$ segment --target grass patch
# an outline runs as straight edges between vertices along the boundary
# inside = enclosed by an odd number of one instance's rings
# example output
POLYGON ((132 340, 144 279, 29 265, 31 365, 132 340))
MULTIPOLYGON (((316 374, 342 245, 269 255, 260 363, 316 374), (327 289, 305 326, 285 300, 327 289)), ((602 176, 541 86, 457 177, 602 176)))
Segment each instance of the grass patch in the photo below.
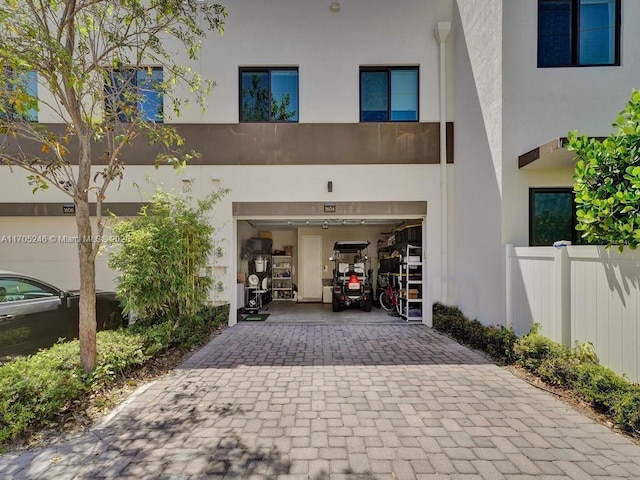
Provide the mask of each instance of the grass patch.
POLYGON ((592 344, 586 343, 570 348, 552 341, 539 333, 539 325, 534 325, 528 334, 518 339, 513 330, 502 327, 485 326, 476 320, 468 320, 459 309, 435 304, 433 312, 433 326, 438 330, 449 335, 459 342, 466 345, 486 352, 499 362, 517 364, 548 384, 568 390, 577 398, 587 403, 597 411, 605 415, 621 429, 637 436, 640 435, 640 384, 632 383, 612 370, 599 364, 592 344))
POLYGON ((197 314, 185 317, 178 322, 160 321, 152 325, 135 323, 130 329, 99 332, 97 336, 98 349, 97 369, 89 375, 84 374, 80 363, 79 344, 77 340, 60 343, 27 357, 15 359, 0 366, 0 451, 8 445, 52 424, 56 419, 85 404, 88 398, 106 390, 117 383, 122 381, 172 348, 187 349, 204 343, 217 328, 228 321, 228 307, 208 308, 197 314))

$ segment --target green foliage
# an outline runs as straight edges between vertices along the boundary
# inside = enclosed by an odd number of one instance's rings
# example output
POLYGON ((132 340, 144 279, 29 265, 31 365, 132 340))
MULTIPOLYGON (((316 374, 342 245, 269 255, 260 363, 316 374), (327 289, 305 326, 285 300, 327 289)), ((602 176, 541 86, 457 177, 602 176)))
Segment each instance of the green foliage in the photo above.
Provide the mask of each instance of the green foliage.
POLYGON ((618 398, 618 402, 612 407, 615 422, 628 430, 637 434, 640 434, 640 385, 636 384, 634 385, 629 385, 626 390, 618 398))
POLYGON ((8 363, 0 367, 0 444, 16 437, 30 428, 51 421, 55 414, 61 411, 68 402, 79 397, 86 390, 79 361, 79 349, 77 341, 53 346, 50 350, 25 359, 19 359, 8 363))
POLYGON ((585 364, 577 366, 577 377, 572 387, 587 401, 591 403, 596 407, 606 412, 613 411, 620 400, 621 395, 626 392, 629 386, 629 382, 615 373, 614 371, 601 365, 585 364))
POLYGON ((121 243, 114 244, 107 264, 119 272, 117 280, 117 292, 126 311, 132 312, 143 321, 152 322, 155 318, 164 317, 177 321, 183 316, 194 315, 208 298, 208 292, 214 279, 199 274, 209 263, 208 258, 213 249, 212 237, 214 230, 206 216, 216 203, 227 191, 220 190, 193 204, 192 200, 185 195, 168 193, 157 188, 148 205, 144 205, 138 216, 131 218, 116 219, 112 227, 115 236, 121 243))
MULTIPOLYGON (((41 1, 3 0, 0 4, 0 136, 0 165, 17 166, 27 171, 26 177, 34 192, 50 187, 56 188, 75 203, 80 269, 81 305, 89 305, 83 300, 95 296, 95 274, 91 274, 105 226, 102 203, 106 199, 109 186, 122 180, 126 161, 140 154, 139 148, 129 148, 134 140, 150 142, 157 153, 156 162, 180 168, 197 153, 181 151, 184 141, 175 128, 162 122, 179 116, 184 107, 194 103, 204 110, 214 84, 179 61, 195 61, 208 31, 222 32, 227 13, 222 5, 196 0, 107 0, 41 1), (54 119, 50 124, 31 121, 36 110, 45 107, 54 119), (37 88, 29 88, 19 77, 36 78, 37 88), (89 205, 95 201, 95 223, 90 220, 89 205), (152 65, 163 72, 154 78, 152 65), (71 152, 77 152, 76 159, 69 158, 71 152)), ((83 368, 88 372, 96 368, 95 308, 82 306, 79 322, 83 368)))
POLYGON ((96 369, 89 375, 84 375, 79 356, 79 341, 59 343, 34 355, 10 361, 0 366, 0 447, 30 431, 46 426, 83 399, 106 388, 152 358, 172 347, 187 348, 203 343, 216 328, 228 320, 228 307, 206 308, 195 314, 187 317, 176 331, 175 322, 165 321, 150 327, 137 324, 132 329, 97 332, 98 362, 96 369))
POLYGON ((640 385, 630 383, 607 367, 599 365, 594 346, 590 343, 576 344, 573 349, 559 344, 540 334, 540 326, 536 324, 532 326, 530 333, 521 338, 517 338, 512 330, 504 328, 485 327, 475 320, 471 321, 465 318, 459 309, 435 304, 433 312, 433 325, 437 330, 447 333, 460 342, 485 351, 501 361, 514 362, 536 375, 547 383, 569 389, 576 395, 611 417, 619 427, 631 432, 640 433, 640 385))
POLYGON ((531 329, 530 333, 520 339, 515 346, 516 362, 531 372, 537 373, 543 362, 552 359, 560 359, 567 362, 571 357, 571 353, 570 349, 555 342, 540 334, 538 324, 534 324, 531 329))
POLYGON ((484 326, 477 320, 469 321, 458 308, 435 304, 433 311, 433 325, 437 330, 447 333, 460 342, 471 347, 485 351, 498 360, 511 363, 514 357, 514 345, 517 338, 512 329, 503 327, 484 326))
POLYGON ((578 207, 576 212, 578 224, 576 228, 589 243, 602 243, 608 246, 617 245, 621 251, 625 246, 635 249, 640 243, 640 91, 634 90, 628 103, 615 122, 618 131, 602 141, 572 132, 568 133, 568 148, 575 152, 577 160, 574 177, 575 200, 578 207))

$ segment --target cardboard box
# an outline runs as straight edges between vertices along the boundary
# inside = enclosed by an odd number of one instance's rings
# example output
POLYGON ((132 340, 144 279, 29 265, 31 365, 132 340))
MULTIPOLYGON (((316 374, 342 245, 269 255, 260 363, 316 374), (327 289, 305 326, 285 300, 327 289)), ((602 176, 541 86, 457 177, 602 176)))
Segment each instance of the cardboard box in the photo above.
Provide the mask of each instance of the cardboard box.
POLYGON ((237 276, 237 283, 239 283, 246 284, 247 280, 247 274, 245 273, 238 273, 237 276))
POLYGON ((408 299, 418 299, 419 297, 419 290, 417 289, 409 289, 408 292, 408 299))
POLYGON ((259 231, 259 232, 258 236, 261 238, 267 238, 271 239, 272 237, 272 232, 270 231, 259 231))
POLYGON ((285 251, 285 255, 291 256, 293 251, 293 246, 289 245, 285 245, 287 246, 283 246, 283 248, 285 251))

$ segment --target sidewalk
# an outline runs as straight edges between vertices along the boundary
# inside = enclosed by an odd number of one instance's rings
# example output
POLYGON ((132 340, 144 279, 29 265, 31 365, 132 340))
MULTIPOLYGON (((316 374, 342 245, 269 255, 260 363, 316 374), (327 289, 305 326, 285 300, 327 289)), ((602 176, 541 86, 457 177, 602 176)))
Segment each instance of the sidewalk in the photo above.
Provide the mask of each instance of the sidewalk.
POLYGON ((226 330, 178 369, 139 392, 108 421, 73 442, 21 455, 0 455, 0 479, 94 479, 98 478, 175 479, 205 478, 308 479, 547 479, 640 478, 640 448, 492 363, 480 355, 421 325, 272 325, 244 322, 226 330))

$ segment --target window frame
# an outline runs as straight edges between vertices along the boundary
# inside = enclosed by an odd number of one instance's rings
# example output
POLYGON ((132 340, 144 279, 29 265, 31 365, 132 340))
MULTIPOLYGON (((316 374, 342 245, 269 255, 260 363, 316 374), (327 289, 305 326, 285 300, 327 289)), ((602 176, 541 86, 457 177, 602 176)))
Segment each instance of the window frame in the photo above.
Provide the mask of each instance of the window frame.
MULTIPOLYGON (((109 69, 108 74, 112 82, 115 77, 114 74, 127 72, 136 73, 132 76, 135 83, 136 94, 141 98, 136 99, 136 112, 139 113, 141 111, 140 104, 145 102, 141 100, 145 97, 139 94, 138 72, 142 71, 146 71, 150 69, 154 72, 162 72, 162 82, 164 82, 164 68, 161 66, 131 66, 127 67, 109 69)), ((130 118, 126 117, 124 113, 117 111, 119 110, 112 111, 112 106, 108 104, 109 100, 107 89, 112 88, 107 84, 105 79, 105 112, 109 117, 118 118, 119 123, 131 123, 130 118)), ((156 123, 159 124, 164 124, 164 91, 158 89, 156 93, 161 95, 161 103, 163 107, 161 118, 140 118, 139 121, 156 123)))
POLYGON ((540 58, 540 37, 541 33, 540 10, 541 4, 550 0, 538 0, 537 21, 537 68, 560 68, 583 67, 615 67, 621 65, 621 22, 622 0, 615 0, 615 21, 614 26, 615 30, 614 49, 614 59, 613 63, 579 63, 580 45, 580 0, 570 0, 572 3, 571 28, 570 35, 571 33, 571 63, 567 64, 549 65, 541 65, 540 58))
POLYGON ((238 114, 239 123, 253 123, 266 124, 275 123, 286 124, 299 123, 300 119, 300 74, 298 66, 280 66, 276 67, 264 66, 253 67, 249 66, 239 67, 238 74, 238 84, 239 88, 238 97, 238 105, 239 109, 238 114), (272 120, 272 106, 271 102, 272 84, 271 71, 296 71, 296 95, 297 99, 296 112, 297 120, 272 120), (243 95, 242 78, 244 73, 267 73, 268 77, 268 97, 269 101, 268 110, 268 120, 244 120, 242 115, 243 95))
POLYGON ((575 194, 572 187, 529 187, 529 246, 549 246, 548 244, 538 243, 533 243, 536 237, 535 226, 535 196, 539 193, 547 193, 551 194, 556 193, 567 193, 571 194, 571 239, 556 239, 559 240, 570 240, 573 245, 578 244, 583 244, 580 234, 576 229, 577 222, 576 209, 575 194))
POLYGON ((416 123, 420 121, 420 70, 419 65, 406 65, 402 66, 360 66, 358 78, 359 98, 359 122, 362 123, 416 123), (374 73, 379 72, 387 73, 388 77, 387 88, 387 110, 389 114, 389 120, 375 121, 363 120, 362 113, 363 113, 362 106, 362 73, 374 73), (391 120, 391 105, 392 89, 391 76, 392 71, 403 71, 416 71, 416 120, 391 120))

